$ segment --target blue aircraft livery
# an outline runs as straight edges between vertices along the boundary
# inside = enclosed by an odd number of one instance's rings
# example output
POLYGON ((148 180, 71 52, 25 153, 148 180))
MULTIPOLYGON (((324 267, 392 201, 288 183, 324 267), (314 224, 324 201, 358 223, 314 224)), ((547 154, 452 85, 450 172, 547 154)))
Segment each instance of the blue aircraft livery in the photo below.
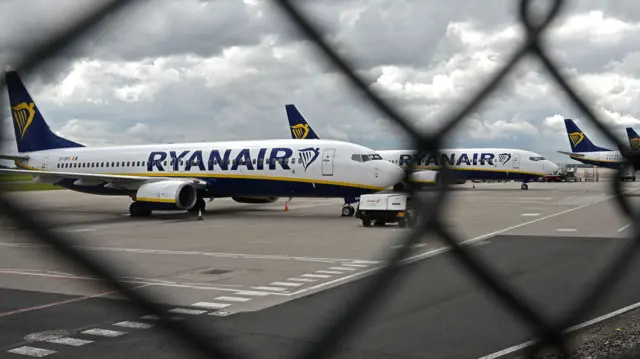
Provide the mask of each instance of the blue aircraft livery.
POLYGON ((512 157, 511 153, 500 153, 496 162, 496 156, 494 153, 486 152, 465 152, 457 153, 440 153, 439 156, 432 154, 428 154, 422 158, 417 154, 401 154, 399 157, 399 166, 404 167, 408 167, 412 161, 416 161, 416 166, 440 166, 441 164, 445 164, 449 166, 459 166, 463 164, 469 166, 483 166, 487 165, 494 166, 498 163, 506 165, 512 157))
MULTIPOLYGON (((291 170, 290 164, 295 163, 294 150, 286 147, 278 147, 274 148, 259 148, 257 153, 251 154, 254 149, 246 148, 233 151, 229 149, 222 150, 214 149, 209 151, 197 150, 167 151, 153 151, 149 154, 146 167, 149 172, 157 171, 162 172, 169 168, 174 171, 187 171, 198 170, 202 172, 219 170, 224 171, 236 171, 240 168, 250 171, 259 170, 274 170, 278 167, 285 170, 291 170)), ((303 166, 305 170, 316 161, 319 155, 320 149, 310 147, 297 150, 299 161, 303 166)))

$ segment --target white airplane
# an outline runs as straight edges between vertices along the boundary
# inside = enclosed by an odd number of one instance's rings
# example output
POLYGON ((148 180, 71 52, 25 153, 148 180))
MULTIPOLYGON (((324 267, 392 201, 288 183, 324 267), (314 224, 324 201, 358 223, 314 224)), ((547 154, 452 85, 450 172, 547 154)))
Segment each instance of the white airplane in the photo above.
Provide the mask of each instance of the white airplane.
POLYGON ((568 137, 572 152, 558 151, 560 153, 567 155, 571 158, 582 163, 594 165, 598 167, 613 169, 620 169, 625 160, 620 151, 615 151, 594 145, 579 127, 570 119, 564 120, 568 137))
MULTIPOLYGON (((420 183, 437 183, 439 166, 445 162, 459 180, 509 180, 522 181, 521 189, 525 190, 529 189, 527 183, 554 172, 558 169, 557 165, 538 154, 530 151, 506 148, 468 148, 464 149, 442 149, 439 158, 433 155, 429 155, 423 158, 417 158, 417 150, 386 150, 376 151, 382 158, 403 168, 407 169, 412 161, 417 161, 416 170, 410 175, 410 181, 420 183)), ((292 137, 298 139, 320 139, 294 105, 289 104, 285 106, 292 137)), ((372 159, 364 156, 360 159, 364 162, 372 159)), ((397 190, 403 184, 398 184, 397 190)))
POLYGON ((363 146, 340 141, 269 140, 100 147, 88 147, 60 137, 52 132, 16 72, 10 71, 6 77, 18 150, 16 155, 0 155, 2 159, 13 160, 20 169, 1 169, 0 173, 22 173, 35 175, 34 180, 53 184, 75 191, 99 195, 130 196, 133 201, 129 208, 131 216, 148 216, 155 210, 185 210, 196 212, 204 209, 206 198, 230 197, 241 203, 271 203, 282 197, 334 197, 357 196, 382 190, 396 184, 403 176, 403 171, 397 166, 382 160, 363 162, 353 160, 354 156, 376 156, 375 151, 363 146))

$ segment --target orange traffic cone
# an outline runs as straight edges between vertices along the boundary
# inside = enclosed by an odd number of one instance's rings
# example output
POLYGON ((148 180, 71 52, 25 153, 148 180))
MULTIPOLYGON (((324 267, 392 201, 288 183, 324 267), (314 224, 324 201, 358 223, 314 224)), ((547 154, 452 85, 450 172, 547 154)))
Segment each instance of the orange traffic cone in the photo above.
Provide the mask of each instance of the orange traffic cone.
POLYGON ((287 211, 289 210, 288 205, 288 201, 285 201, 285 206, 284 210, 287 211))

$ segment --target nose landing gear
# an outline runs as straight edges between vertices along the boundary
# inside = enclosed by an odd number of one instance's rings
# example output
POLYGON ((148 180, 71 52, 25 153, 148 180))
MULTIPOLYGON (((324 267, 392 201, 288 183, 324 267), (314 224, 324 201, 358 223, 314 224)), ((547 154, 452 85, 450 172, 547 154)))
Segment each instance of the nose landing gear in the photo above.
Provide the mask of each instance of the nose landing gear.
POLYGON ((345 200, 345 202, 342 208, 341 215, 341 216, 346 217, 350 217, 354 215, 355 213, 355 208, 350 204, 358 202, 358 198, 352 197, 347 197, 343 200, 345 200))
POLYGON ((521 190, 528 190, 528 186, 526 182, 523 182, 521 185, 521 190))

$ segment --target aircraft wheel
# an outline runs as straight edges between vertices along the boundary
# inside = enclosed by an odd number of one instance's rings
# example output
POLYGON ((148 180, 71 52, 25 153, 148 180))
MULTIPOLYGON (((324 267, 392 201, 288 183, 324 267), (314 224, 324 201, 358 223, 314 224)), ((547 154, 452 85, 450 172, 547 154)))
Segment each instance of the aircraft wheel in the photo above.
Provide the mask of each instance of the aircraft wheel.
POLYGON ((355 211, 354 207, 349 205, 343 207, 341 212, 341 216, 345 216, 350 217, 354 215, 355 211))
POLYGON ((362 225, 365 227, 370 227, 371 225, 371 221, 372 223, 371 219, 366 218, 362 218, 362 225))
POLYGON ((132 217, 143 217, 150 216, 152 212, 152 211, 144 207, 145 206, 141 203, 136 201, 137 202, 132 202, 129 209, 130 215, 132 217))
POLYGON ((521 186, 521 190, 528 190, 528 185, 525 183, 524 182, 521 186))

